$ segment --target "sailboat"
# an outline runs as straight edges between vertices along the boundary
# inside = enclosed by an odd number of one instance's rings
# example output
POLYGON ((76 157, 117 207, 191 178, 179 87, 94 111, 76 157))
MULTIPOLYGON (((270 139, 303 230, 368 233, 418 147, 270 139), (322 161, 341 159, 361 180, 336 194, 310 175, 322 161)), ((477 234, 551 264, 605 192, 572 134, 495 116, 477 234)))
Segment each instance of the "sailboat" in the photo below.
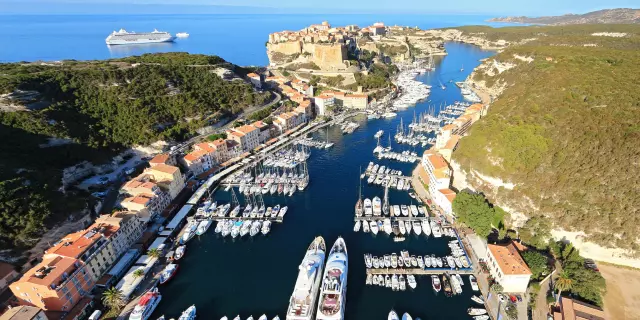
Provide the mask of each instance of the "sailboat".
POLYGON ((464 70, 463 64, 460 70, 460 72, 463 72, 464 70))
POLYGON ((357 202, 355 206, 355 213, 357 217, 361 217, 363 215, 364 211, 363 201, 361 195, 361 180, 359 180, 359 197, 357 202))
POLYGON ((328 133, 328 128, 327 126, 326 134, 326 138, 325 149, 327 149, 331 148, 334 144, 335 143, 330 143, 328 139, 329 134, 328 133))

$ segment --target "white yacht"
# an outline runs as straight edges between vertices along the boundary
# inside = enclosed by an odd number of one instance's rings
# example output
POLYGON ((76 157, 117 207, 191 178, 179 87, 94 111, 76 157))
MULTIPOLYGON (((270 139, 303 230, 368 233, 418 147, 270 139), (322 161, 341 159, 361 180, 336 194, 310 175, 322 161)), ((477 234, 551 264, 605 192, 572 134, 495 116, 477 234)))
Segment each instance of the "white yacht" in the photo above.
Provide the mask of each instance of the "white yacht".
POLYGON ((159 303, 162 297, 157 288, 153 288, 147 292, 141 297, 139 302, 134 308, 129 317, 129 320, 147 320, 159 303))
POLYGON ((373 212, 372 206, 372 202, 369 198, 365 198, 364 201, 364 212, 365 216, 371 216, 373 212))
POLYGON ((316 237, 308 249, 299 267, 299 272, 294 289, 293 293, 290 298, 289 306, 286 315, 286 320, 309 320, 314 319, 314 314, 316 307, 317 296, 319 291, 324 264, 326 248, 325 242, 322 237, 316 237))
POLYGON ((196 307, 193 305, 184 311, 183 312, 179 318, 179 320, 194 320, 196 317, 196 307))
POLYGON ((167 42, 171 42, 175 40, 175 37, 170 34, 171 33, 155 30, 151 32, 144 32, 140 33, 136 32, 128 32, 123 29, 118 30, 120 31, 113 31, 105 40, 106 44, 111 45, 138 44, 152 43, 167 42))
POLYGON ((380 216, 382 211, 381 212, 381 207, 382 203, 380 198, 376 196, 376 197, 373 198, 372 204, 373 208, 372 207, 373 215, 376 216, 380 216))
POLYGON ((348 257, 346 245, 343 238, 339 237, 334 244, 330 252, 323 278, 320 294, 317 314, 315 319, 322 320, 330 320, 344 319, 344 314, 346 302, 347 279, 348 269, 348 257))

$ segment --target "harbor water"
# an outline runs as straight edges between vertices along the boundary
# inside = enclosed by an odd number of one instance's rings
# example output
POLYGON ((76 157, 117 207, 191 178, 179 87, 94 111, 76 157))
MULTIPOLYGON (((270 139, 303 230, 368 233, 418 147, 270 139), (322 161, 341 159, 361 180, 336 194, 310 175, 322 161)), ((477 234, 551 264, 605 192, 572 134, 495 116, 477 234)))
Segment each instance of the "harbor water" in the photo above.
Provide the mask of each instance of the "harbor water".
MULTIPOLYGON (((404 175, 410 175, 417 164, 375 159, 372 151, 376 145, 375 133, 380 129, 385 132, 381 142, 387 147, 389 134, 394 135, 402 117, 405 126, 411 122, 415 113, 427 112, 429 104, 437 106, 443 103, 451 103, 462 98, 454 82, 463 80, 482 60, 494 54, 490 51, 483 51, 474 46, 458 43, 447 43, 446 48, 450 55, 435 59, 436 70, 419 76, 418 80, 433 86, 427 101, 397 112, 397 118, 366 121, 365 117, 355 118, 361 125, 354 133, 344 136, 337 125, 313 134, 319 141, 327 138, 336 145, 328 150, 311 149, 311 157, 308 161, 310 184, 303 192, 296 192, 293 197, 277 196, 264 196, 267 207, 277 204, 290 206, 282 224, 275 223, 268 235, 241 239, 221 238, 211 229, 204 235, 190 241, 176 277, 160 288, 163 298, 151 319, 155 319, 162 315, 177 319, 181 311, 195 303, 200 319, 218 319, 226 315, 231 319, 239 314, 245 320, 250 314, 256 318, 265 313, 270 319, 277 315, 283 320, 298 272, 298 267, 308 246, 316 236, 323 236, 329 249, 339 235, 344 237, 348 248, 349 263, 346 319, 385 319, 390 310, 394 309, 400 314, 408 311, 414 318, 429 319, 470 319, 465 310, 475 305, 469 298, 474 294, 470 287, 468 277, 464 276, 463 294, 448 298, 442 292, 434 294, 429 276, 417 276, 418 288, 397 293, 388 288, 365 285, 366 273, 363 255, 369 253, 380 256, 407 249, 411 254, 444 256, 451 253, 447 243, 450 239, 411 235, 403 242, 395 242, 385 234, 354 233, 354 205, 358 198, 359 170, 364 170, 370 161, 395 169, 401 169, 404 175), (441 89, 440 83, 446 84, 446 90, 441 89)), ((390 205, 416 203, 406 192, 389 190, 390 205)), ((362 197, 384 196, 384 189, 379 186, 368 186, 365 178, 362 182, 362 197)), ((392 141, 393 151, 411 150, 422 154, 423 148, 398 144, 392 141)), ((214 195, 218 203, 230 201, 230 194, 221 190, 214 195)))

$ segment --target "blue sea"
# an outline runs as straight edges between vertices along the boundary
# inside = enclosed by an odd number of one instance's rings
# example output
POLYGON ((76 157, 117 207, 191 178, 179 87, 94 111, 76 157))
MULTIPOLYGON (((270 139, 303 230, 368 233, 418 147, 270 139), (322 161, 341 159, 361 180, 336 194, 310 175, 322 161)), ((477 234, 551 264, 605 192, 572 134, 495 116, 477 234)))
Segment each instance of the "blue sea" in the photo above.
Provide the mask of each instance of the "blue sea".
MULTIPOLYGON (((116 58, 154 52, 166 52, 175 51, 218 55, 229 61, 239 65, 268 65, 265 46, 269 33, 285 30, 299 30, 308 25, 325 21, 337 26, 352 24, 364 26, 380 21, 388 25, 417 26, 424 29, 450 27, 465 25, 484 24, 492 16, 474 15, 340 15, 284 14, 278 15, 242 14, 201 15, 49 15, 0 15, 0 62, 34 61, 39 60, 49 61, 67 59, 86 60, 116 58), (173 33, 188 32, 191 37, 184 39, 178 39, 173 43, 120 46, 107 46, 104 41, 108 34, 121 28, 141 32, 156 29, 173 33)), ((506 24, 494 24, 499 27, 506 24)))

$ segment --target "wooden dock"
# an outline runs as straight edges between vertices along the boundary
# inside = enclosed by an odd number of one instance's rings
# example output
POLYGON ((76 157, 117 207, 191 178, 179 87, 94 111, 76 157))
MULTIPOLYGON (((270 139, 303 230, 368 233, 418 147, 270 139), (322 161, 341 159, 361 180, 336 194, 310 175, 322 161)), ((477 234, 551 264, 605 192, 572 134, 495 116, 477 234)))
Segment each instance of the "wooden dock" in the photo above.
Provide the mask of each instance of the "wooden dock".
POLYGON ((429 268, 425 269, 415 268, 386 268, 370 269, 369 267, 366 271, 367 274, 376 275, 391 275, 395 274, 400 275, 405 275, 409 274, 414 275, 438 275, 447 273, 454 274, 460 274, 464 275, 469 274, 473 274, 473 268, 462 268, 458 269, 442 268, 429 268))

